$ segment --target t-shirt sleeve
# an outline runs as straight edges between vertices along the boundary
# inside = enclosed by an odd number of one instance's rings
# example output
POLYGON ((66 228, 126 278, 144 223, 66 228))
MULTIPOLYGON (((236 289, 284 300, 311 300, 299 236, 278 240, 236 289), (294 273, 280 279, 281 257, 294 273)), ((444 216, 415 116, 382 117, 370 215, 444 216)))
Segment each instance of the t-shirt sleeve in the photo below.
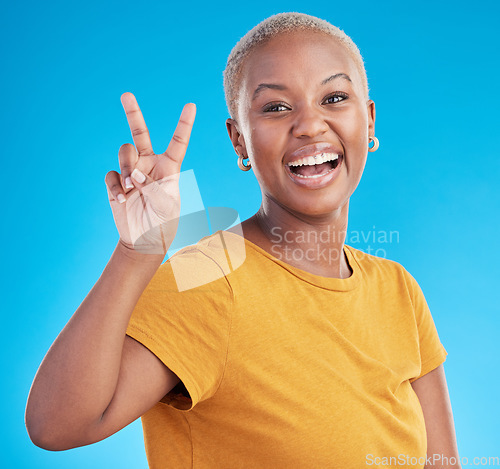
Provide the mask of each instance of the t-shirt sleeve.
POLYGON ((190 410, 198 403, 214 395, 222 379, 225 367, 229 339, 233 299, 231 287, 217 262, 195 248, 186 248, 161 265, 141 296, 132 314, 126 333, 146 347, 160 359, 171 371, 177 375, 189 394, 189 398, 178 392, 179 385, 172 390, 161 401, 181 410, 190 410), (181 289, 182 278, 189 279, 189 289, 184 281, 181 289))
POLYGON ((419 375, 410 379, 410 383, 423 376, 436 368, 446 360, 447 352, 440 340, 434 321, 422 291, 415 279, 406 271, 405 272, 409 291, 413 305, 418 333, 421 369, 419 375))

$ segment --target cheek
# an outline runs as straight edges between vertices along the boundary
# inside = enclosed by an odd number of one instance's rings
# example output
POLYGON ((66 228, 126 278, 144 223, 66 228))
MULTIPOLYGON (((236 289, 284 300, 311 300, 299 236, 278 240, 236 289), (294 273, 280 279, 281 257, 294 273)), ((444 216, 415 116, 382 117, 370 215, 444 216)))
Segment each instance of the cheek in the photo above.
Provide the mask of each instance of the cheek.
POLYGON ((358 155, 366 155, 368 148, 368 121, 366 113, 358 111, 352 115, 350 119, 346 122, 345 133, 346 142, 351 149, 358 155))
POLYGON ((248 133, 250 137, 247 141, 247 148, 250 158, 254 158, 255 161, 262 161, 269 162, 277 158, 281 159, 283 155, 281 154, 284 141, 282 133, 273 126, 260 124, 251 126, 248 133))

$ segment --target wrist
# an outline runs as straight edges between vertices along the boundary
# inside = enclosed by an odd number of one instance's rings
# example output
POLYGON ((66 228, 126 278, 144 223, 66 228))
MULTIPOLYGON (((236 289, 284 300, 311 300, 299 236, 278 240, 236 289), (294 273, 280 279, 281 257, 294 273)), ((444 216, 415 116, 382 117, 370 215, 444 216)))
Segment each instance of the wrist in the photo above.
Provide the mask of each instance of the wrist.
POLYGON ((131 247, 127 245, 119 238, 115 251, 121 255, 132 261, 140 263, 149 263, 161 265, 165 257, 165 254, 160 254, 156 253, 154 254, 150 254, 138 251, 131 247))

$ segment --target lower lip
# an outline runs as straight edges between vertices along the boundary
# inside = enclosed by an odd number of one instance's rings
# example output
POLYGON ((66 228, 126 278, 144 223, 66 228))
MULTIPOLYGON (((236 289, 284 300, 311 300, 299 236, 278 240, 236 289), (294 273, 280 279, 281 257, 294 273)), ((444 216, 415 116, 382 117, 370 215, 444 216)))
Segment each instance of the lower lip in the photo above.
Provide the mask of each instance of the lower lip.
POLYGON ((343 164, 343 156, 340 156, 338 164, 336 168, 326 173, 322 176, 318 177, 311 177, 307 178, 298 176, 291 171, 289 166, 285 165, 286 171, 289 176, 293 182, 302 187, 310 189, 316 189, 323 188, 335 179, 339 173, 341 168, 343 164))

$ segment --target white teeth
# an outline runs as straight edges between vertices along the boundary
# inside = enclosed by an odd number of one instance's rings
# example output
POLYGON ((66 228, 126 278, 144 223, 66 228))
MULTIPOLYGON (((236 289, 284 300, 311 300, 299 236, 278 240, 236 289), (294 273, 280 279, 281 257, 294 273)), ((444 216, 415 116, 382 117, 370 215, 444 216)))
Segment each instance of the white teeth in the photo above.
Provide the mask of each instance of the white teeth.
POLYGON ((329 153, 324 153, 314 156, 310 156, 302 158, 292 162, 288 163, 288 166, 292 166, 313 165, 320 164, 324 163, 328 161, 334 161, 339 158, 339 154, 329 153))

